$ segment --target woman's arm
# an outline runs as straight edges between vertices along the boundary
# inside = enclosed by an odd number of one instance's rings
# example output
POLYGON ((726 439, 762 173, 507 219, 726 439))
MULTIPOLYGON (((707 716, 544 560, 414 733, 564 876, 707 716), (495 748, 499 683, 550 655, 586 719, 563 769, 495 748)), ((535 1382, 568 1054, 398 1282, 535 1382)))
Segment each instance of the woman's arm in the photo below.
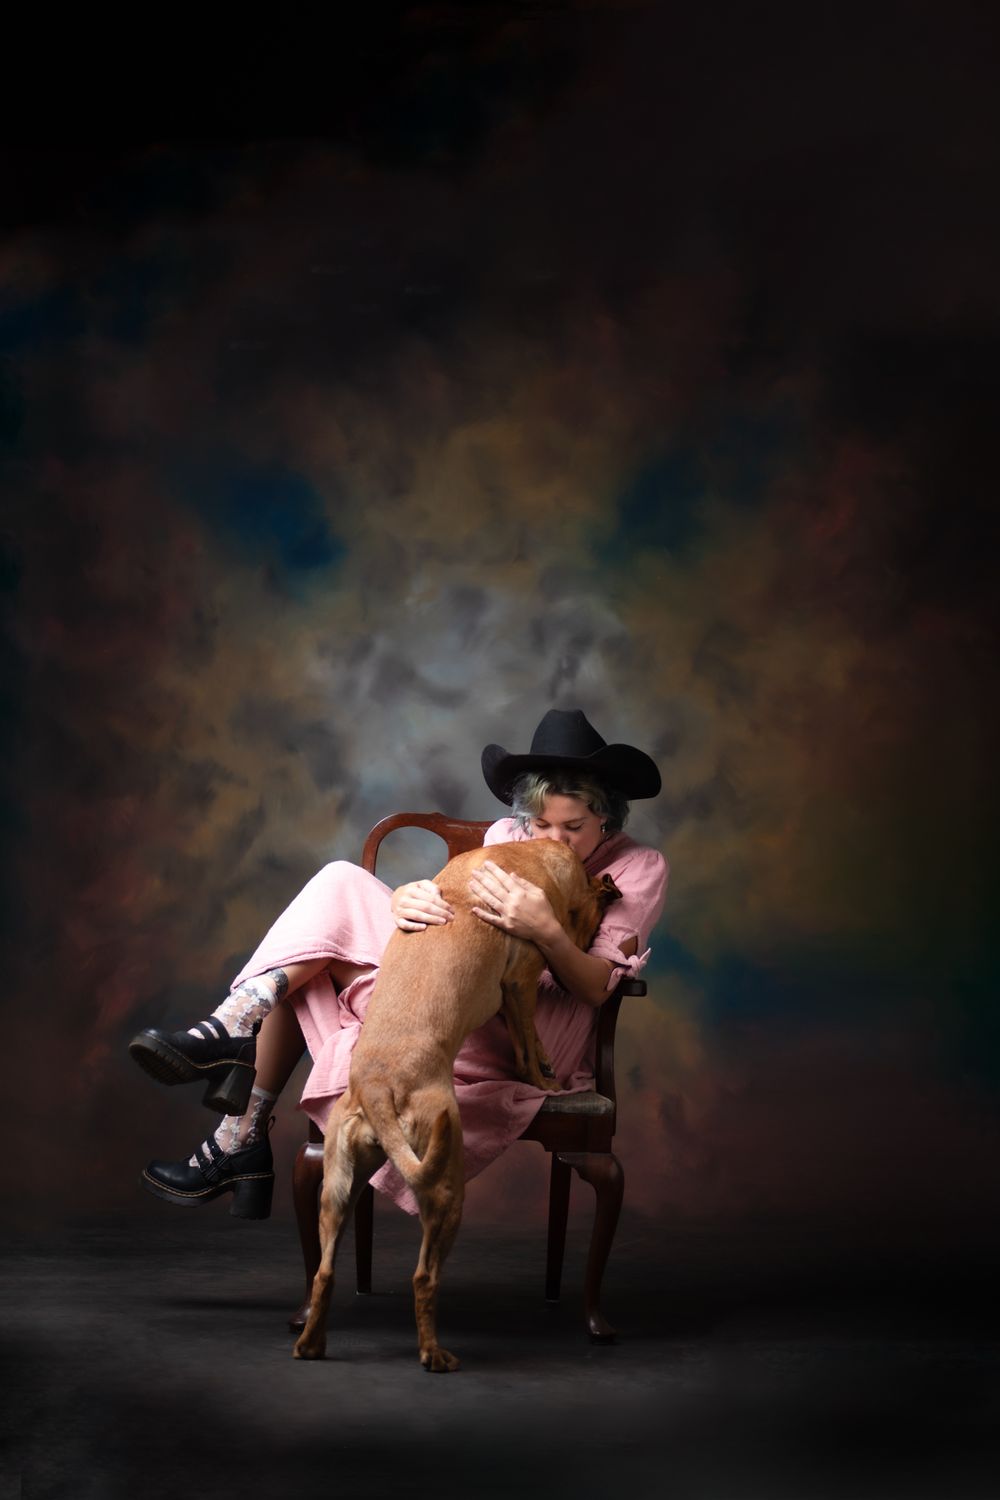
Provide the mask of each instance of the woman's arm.
MULTIPOLYGON (((538 943, 550 969, 562 986, 576 998, 596 1008, 609 998, 608 981, 614 965, 606 958, 580 950, 557 923, 558 938, 550 943, 538 943)), ((637 951, 637 940, 633 936, 622 944, 623 957, 629 957, 637 951)))
POLYGON ((454 916, 454 909, 441 895, 439 887, 432 881, 426 879, 407 883, 394 890, 391 899, 391 909, 397 928, 405 932, 420 931, 431 925, 440 925, 452 920, 454 916))
MULTIPOLYGON (((614 966, 610 959, 581 951, 568 936, 558 921, 543 889, 487 860, 470 878, 469 887, 477 904, 472 908, 477 916, 506 932, 535 942, 562 986, 584 1003, 597 1007, 608 998, 608 980, 614 966)), ((625 958, 636 951, 637 943, 634 937, 621 945, 625 958)))

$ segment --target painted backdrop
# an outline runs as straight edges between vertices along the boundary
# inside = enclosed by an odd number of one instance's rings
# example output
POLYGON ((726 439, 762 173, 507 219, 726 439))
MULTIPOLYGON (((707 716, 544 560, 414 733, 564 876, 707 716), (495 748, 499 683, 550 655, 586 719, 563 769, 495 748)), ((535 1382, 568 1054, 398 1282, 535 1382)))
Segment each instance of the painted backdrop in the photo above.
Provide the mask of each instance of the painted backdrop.
MULTIPOLYGON (((582 707, 606 736, 646 747, 663 768, 663 797, 635 808, 633 831, 668 854, 674 873, 644 1000, 622 1014, 622 1144, 632 1205, 667 1222, 786 1221, 973 1235, 991 1195, 998 1083, 988 725, 993 450, 986 423, 996 397, 996 134, 985 130, 975 7, 899 30, 876 18, 844 35, 831 15, 761 34, 749 13, 721 28, 664 6, 419 10, 338 74, 305 131, 227 129, 10 152, 0 276, 7 736, 5 1034, 13 1058, 6 1112, 32 1150, 13 1162, 22 1219, 130 1208, 141 1161, 192 1147, 206 1119, 194 1103, 131 1072, 123 1049, 138 1026, 206 1014, 274 915, 322 861, 356 856, 369 825, 401 806, 483 818, 499 812, 477 770, 486 741, 524 750, 545 707, 582 707)), ((414 846, 398 855, 397 880, 433 871, 436 854, 414 846)), ((485 1214, 514 1187, 503 1166, 473 1200, 485 1214)), ((283 1111, 289 1151, 301 1126, 283 1111)))

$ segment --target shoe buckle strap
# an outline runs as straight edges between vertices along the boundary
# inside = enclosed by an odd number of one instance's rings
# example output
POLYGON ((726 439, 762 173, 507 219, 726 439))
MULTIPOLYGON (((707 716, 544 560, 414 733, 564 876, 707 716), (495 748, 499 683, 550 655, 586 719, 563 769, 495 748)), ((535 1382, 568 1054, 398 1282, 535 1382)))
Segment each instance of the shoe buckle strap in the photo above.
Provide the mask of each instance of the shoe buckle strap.
POLYGON ((213 1185, 219 1181, 222 1175, 220 1167, 220 1161, 225 1155, 212 1135, 198 1147, 196 1154, 198 1164, 204 1178, 213 1185))
POLYGON ((226 1034, 217 1029, 218 1025, 212 1017, 208 1020, 197 1022, 192 1029, 198 1033, 206 1040, 212 1042, 224 1040, 226 1034))

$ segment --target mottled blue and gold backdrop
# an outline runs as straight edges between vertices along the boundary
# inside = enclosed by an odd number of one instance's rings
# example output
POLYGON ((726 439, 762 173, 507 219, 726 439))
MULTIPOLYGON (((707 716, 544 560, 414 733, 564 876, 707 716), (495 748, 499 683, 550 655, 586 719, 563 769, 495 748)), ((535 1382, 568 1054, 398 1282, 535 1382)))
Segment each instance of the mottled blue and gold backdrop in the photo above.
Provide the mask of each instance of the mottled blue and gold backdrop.
MULTIPOLYGON (((486 741, 524 750, 546 706, 582 707, 604 735, 646 747, 663 768, 664 795, 635 809, 633 832, 666 852, 674 872, 644 999, 622 1012, 622 1146, 630 1204, 666 1222, 786 1221, 970 1234, 994 1195, 997 1099, 990 705, 996 367, 996 143, 979 128, 976 48, 965 47, 960 81, 926 19, 898 38, 887 91, 887 22, 847 48, 829 17, 766 40, 767 73, 744 63, 751 13, 723 33, 660 6, 581 6, 416 10, 393 42, 336 71, 307 128, 158 133, 13 151, 0 263, 7 735, 5 1033, 12 1059, 5 1113, 29 1148, 16 1152, 22 1218, 130 1207, 141 1162, 193 1146, 206 1120, 187 1091, 156 1090, 126 1062, 133 1029, 205 1014, 274 915, 321 861, 356 856, 369 825, 399 807, 484 818, 499 812, 477 770, 486 741)), ((516 1187, 506 1163, 478 1185, 469 1211, 489 1215, 516 1187)), ((416 846, 398 855, 397 879, 433 872, 436 854, 416 846)), ((292 1150, 303 1122, 284 1108, 282 1149, 292 1150)))

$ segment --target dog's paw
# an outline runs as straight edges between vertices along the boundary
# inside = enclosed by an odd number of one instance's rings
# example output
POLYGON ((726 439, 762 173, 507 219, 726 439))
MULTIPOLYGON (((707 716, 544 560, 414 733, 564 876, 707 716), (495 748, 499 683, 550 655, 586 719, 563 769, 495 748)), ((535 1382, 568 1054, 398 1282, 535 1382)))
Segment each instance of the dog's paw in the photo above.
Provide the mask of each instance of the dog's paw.
POLYGON ((433 1348, 422 1350, 420 1356, 421 1364, 426 1371, 436 1373, 447 1373, 452 1372, 460 1368, 460 1363, 457 1357, 452 1354, 441 1346, 434 1346, 433 1348))

